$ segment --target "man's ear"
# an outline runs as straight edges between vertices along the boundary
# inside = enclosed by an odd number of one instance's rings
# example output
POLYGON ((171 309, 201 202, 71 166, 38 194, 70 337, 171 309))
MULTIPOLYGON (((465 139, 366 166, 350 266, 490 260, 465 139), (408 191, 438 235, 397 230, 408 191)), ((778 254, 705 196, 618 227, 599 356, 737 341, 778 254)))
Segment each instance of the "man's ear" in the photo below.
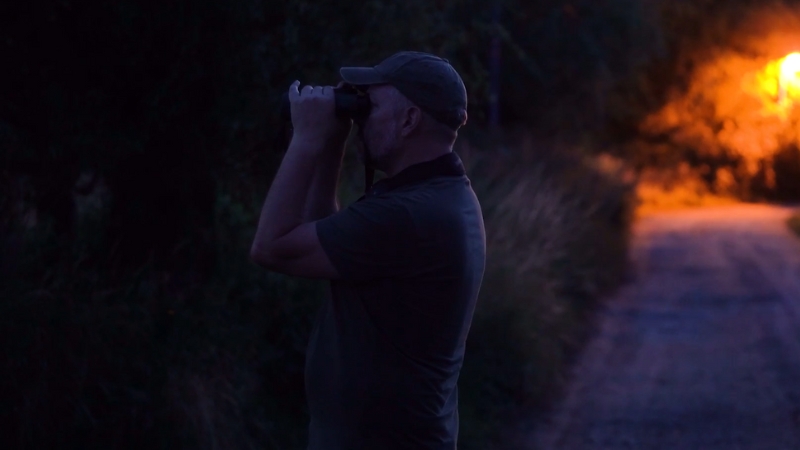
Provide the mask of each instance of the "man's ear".
POLYGON ((423 114, 419 107, 415 106, 406 107, 402 117, 401 130, 401 136, 406 137, 408 136, 421 126, 423 118, 423 114))

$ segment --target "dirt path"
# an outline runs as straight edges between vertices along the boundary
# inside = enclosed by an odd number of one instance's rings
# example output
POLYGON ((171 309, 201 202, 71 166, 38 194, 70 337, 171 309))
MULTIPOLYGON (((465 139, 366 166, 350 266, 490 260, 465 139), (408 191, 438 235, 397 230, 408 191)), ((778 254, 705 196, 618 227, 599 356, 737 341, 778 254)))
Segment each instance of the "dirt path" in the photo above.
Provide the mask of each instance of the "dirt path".
POLYGON ((744 205, 664 214, 643 219, 637 227, 635 246, 636 279, 607 304, 598 336, 590 343, 575 369, 574 379, 564 401, 547 422, 535 427, 523 440, 526 449, 800 449, 800 241, 789 233, 785 224, 789 209, 763 206, 744 205))

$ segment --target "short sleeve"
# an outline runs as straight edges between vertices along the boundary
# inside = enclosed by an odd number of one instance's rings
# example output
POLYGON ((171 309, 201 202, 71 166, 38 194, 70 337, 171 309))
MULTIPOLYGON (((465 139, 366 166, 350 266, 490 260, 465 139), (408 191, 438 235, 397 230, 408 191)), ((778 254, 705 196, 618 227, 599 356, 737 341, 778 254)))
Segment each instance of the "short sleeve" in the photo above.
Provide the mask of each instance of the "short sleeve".
POLYGON ((346 208, 333 215, 318 221, 316 227, 319 240, 325 252, 344 280, 363 281, 386 278, 397 278, 407 276, 413 269, 417 238, 410 211, 407 206, 396 198, 378 197, 370 197, 352 204, 346 208))

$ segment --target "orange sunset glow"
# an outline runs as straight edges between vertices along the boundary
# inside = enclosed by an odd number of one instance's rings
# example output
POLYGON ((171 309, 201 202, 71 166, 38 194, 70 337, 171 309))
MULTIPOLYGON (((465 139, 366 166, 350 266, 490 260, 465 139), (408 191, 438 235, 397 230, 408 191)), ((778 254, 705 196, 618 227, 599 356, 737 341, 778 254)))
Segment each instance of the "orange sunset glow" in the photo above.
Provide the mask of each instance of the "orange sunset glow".
POLYGON ((688 89, 677 95, 660 110, 648 117, 642 124, 642 129, 645 134, 671 133, 676 143, 709 153, 719 153, 724 148, 744 158, 750 174, 756 171, 760 160, 769 160, 781 146, 797 139, 793 124, 799 110, 795 107, 800 101, 800 52, 788 52, 783 56, 772 59, 752 58, 733 53, 720 55, 708 61, 697 70, 688 89))
MULTIPOLYGON (((675 92, 670 101, 642 122, 641 129, 644 135, 657 136, 669 135, 676 152, 688 149, 710 160, 725 154, 738 159, 738 163, 725 166, 691 168, 685 163, 674 173, 662 174, 648 173, 639 185, 640 197, 653 198, 652 204, 661 204, 665 184, 672 194, 681 190, 674 186, 684 186, 690 198, 697 192, 711 190, 722 195, 734 196, 739 182, 757 177, 766 190, 776 187, 775 155, 787 146, 796 145, 800 140, 797 126, 800 116, 800 77, 800 46, 781 45, 785 54, 762 49, 762 58, 735 52, 722 52, 708 59, 697 68, 686 90, 675 92), (714 180, 711 188, 705 188, 701 176, 714 170, 714 180)), ((686 203, 682 197, 678 203, 686 203)))
POLYGON ((761 97, 765 115, 773 115, 785 119, 789 116, 795 105, 800 99, 800 52, 794 52, 782 58, 769 62, 755 77, 755 92, 745 85, 745 90, 761 97))

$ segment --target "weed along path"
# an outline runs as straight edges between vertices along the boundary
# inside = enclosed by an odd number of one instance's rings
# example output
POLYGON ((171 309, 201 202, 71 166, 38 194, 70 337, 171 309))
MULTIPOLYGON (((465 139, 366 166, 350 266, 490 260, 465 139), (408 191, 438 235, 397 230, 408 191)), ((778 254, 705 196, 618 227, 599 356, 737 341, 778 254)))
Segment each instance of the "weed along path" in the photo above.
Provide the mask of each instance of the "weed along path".
POLYGON ((545 422, 529 428, 519 442, 524 449, 759 449, 800 449, 800 240, 789 232, 785 222, 790 209, 755 205, 738 205, 697 210, 665 213, 644 218, 637 225, 634 247, 635 279, 610 300, 601 316, 600 330, 579 359, 567 394, 545 422))

